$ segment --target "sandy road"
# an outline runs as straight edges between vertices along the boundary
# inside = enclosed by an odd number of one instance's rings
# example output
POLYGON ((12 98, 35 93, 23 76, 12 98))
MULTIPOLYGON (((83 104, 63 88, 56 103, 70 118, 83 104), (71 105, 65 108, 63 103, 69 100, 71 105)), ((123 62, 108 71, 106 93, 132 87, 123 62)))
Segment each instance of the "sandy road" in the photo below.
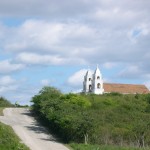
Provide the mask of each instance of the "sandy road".
POLYGON ((47 132, 45 128, 40 125, 39 124, 34 118, 31 114, 29 110, 25 108, 7 108, 5 109, 4 110, 4 116, 0 116, 0 121, 6 124, 11 126, 14 130, 17 135, 19 136, 23 143, 24 143, 32 150, 69 150, 65 146, 57 142, 55 138, 47 132))

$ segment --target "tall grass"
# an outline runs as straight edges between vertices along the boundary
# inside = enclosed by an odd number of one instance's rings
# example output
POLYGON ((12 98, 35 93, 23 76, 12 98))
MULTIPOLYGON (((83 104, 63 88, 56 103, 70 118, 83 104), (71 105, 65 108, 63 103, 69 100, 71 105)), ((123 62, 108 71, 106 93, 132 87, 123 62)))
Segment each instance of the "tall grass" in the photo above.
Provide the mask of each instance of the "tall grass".
POLYGON ((15 134, 11 127, 8 126, 3 124, 4 123, 0 123, 0 150, 29 150, 29 148, 28 148, 23 144, 20 142, 20 140, 15 134))
POLYGON ((110 146, 106 145, 108 146, 102 145, 91 145, 87 144, 89 145, 82 144, 78 144, 72 143, 68 145, 73 149, 71 150, 150 150, 148 148, 142 149, 144 148, 139 148, 125 147, 114 146, 110 146))

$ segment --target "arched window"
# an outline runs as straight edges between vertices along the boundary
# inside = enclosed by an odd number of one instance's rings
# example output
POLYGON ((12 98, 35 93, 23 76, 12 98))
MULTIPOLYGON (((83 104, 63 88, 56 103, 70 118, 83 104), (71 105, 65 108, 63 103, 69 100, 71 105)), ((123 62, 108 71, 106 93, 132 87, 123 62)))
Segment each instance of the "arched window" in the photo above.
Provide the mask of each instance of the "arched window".
POLYGON ((100 79, 99 75, 98 77, 97 75, 97 79, 100 79))
POLYGON ((89 85, 89 91, 93 90, 92 89, 92 85, 89 85))
POLYGON ((100 83, 98 83, 97 86, 98 89, 100 89, 100 83))
POLYGON ((89 78, 89 81, 91 81, 91 78, 89 78))

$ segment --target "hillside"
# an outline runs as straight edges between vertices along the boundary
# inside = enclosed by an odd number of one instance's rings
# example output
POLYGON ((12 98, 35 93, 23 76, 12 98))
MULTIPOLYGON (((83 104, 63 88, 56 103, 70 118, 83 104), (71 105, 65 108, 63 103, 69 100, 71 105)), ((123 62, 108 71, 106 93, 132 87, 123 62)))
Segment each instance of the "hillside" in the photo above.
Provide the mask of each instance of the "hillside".
POLYGON ((13 105, 8 101, 8 100, 3 97, 0 97, 0 107, 8 107, 13 105))
POLYGON ((0 150, 29 150, 25 145, 20 142, 20 140, 15 134, 11 127, 8 126, 3 124, 3 123, 0 122, 0 150))
POLYGON ((32 100, 33 104, 33 109, 36 114, 57 134, 62 137, 65 142, 71 142, 97 144, 113 145, 124 146, 141 147, 150 146, 150 94, 142 95, 123 95, 116 93, 107 94, 103 95, 85 95, 67 94, 63 94, 58 90, 52 87, 44 87, 38 94, 34 96, 32 100))
MULTIPOLYGON (((7 125, 4 124, 0 122, 0 150, 29 150, 24 144, 20 143, 20 138, 19 140, 18 136, 16 136, 12 128, 7 125)), ((0 97, 0 115, 4 115, 3 114, 2 112, 5 107, 11 107, 13 106, 9 101, 2 97, 0 97)))
POLYGON ((13 106, 8 100, 2 97, 0 97, 0 115, 3 115, 3 108, 5 107, 9 107, 13 106))

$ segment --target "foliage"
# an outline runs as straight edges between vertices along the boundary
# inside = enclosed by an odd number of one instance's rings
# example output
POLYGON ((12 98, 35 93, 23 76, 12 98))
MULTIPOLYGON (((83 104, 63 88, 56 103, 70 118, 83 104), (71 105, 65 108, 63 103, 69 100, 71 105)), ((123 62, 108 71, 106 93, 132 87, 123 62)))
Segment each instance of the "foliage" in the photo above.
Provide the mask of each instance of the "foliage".
POLYGON ((149 112, 150 104, 150 94, 128 95, 124 95, 116 93, 113 93, 101 95, 96 95, 92 94, 87 95, 67 94, 63 94, 58 90, 53 87, 44 87, 39 93, 32 98, 33 106, 33 111, 51 128, 56 132, 62 137, 64 141, 68 142, 73 141, 73 142, 97 144, 113 145, 124 146, 145 147, 150 145, 150 110, 149 112))
POLYGON ((0 97, 0 107, 9 107, 13 105, 9 102, 9 101, 2 97, 0 97))
POLYGON ((87 101, 87 99, 85 97, 75 94, 70 93, 70 94, 63 95, 59 98, 65 102, 72 104, 75 104, 84 108, 90 107, 91 105, 90 101, 87 101))
POLYGON ((1 107, 0 108, 0 116, 3 116, 3 109, 5 108, 1 107))
POLYGON ((90 101, 79 95, 71 94, 64 95, 62 94, 56 89, 52 87, 44 87, 39 93, 39 94, 34 96, 32 100, 33 104, 33 110, 37 113, 38 113, 40 117, 47 121, 50 127, 52 127, 54 131, 55 131, 63 137, 64 141, 68 141, 72 140, 77 141, 84 140, 84 136, 90 133, 93 125, 92 124, 92 118, 89 118, 89 114, 88 114, 87 110, 91 105, 90 101))
POLYGON ((2 97, 0 97, 0 116, 3 115, 3 109, 6 107, 12 107, 13 106, 9 101, 2 97))
POLYGON ((110 146, 102 145, 90 145, 80 144, 70 143, 72 144, 68 144, 72 147, 73 150, 149 150, 147 149, 136 148, 130 147, 126 147, 112 146, 108 145, 110 146))
POLYGON ((15 135, 11 127, 8 126, 1 123, 0 124, 0 150, 29 150, 29 148, 27 148, 24 144, 20 143, 20 142, 19 138, 15 135))

